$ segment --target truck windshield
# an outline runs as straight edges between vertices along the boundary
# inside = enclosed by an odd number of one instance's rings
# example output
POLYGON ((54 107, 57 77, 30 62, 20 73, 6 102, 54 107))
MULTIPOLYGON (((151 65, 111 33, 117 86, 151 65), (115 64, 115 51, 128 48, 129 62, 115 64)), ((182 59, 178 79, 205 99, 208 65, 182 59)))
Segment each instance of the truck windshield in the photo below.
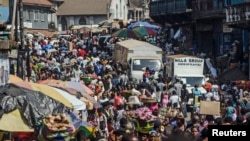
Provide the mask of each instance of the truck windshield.
POLYGON ((196 84, 200 85, 204 84, 204 77, 180 77, 180 79, 183 83, 188 85, 193 86, 196 84))
POLYGON ((161 68, 161 61, 157 59, 134 59, 132 63, 133 70, 139 71, 140 69, 140 71, 146 68, 146 67, 153 68, 157 71, 159 71, 161 68))

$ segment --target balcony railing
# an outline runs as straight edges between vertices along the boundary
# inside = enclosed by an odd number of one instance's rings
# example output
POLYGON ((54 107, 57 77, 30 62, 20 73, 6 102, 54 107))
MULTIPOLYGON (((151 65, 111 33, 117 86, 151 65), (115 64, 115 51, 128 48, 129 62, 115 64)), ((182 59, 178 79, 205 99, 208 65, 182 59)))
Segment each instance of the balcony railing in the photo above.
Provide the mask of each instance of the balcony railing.
POLYGON ((186 13, 187 9, 189 8, 187 2, 188 1, 190 0, 159 0, 157 1, 151 1, 150 4, 150 16, 165 15, 169 14, 173 14, 186 13))
POLYGON ((224 14, 224 6, 225 4, 223 0, 196 0, 192 2, 193 13, 193 17, 196 19, 205 18, 211 18, 222 17, 224 16, 223 12, 224 14))
POLYGON ((226 22, 226 23, 231 24, 238 24, 243 22, 243 23, 247 22, 248 24, 250 21, 250 3, 243 5, 238 5, 230 6, 225 8, 226 22))

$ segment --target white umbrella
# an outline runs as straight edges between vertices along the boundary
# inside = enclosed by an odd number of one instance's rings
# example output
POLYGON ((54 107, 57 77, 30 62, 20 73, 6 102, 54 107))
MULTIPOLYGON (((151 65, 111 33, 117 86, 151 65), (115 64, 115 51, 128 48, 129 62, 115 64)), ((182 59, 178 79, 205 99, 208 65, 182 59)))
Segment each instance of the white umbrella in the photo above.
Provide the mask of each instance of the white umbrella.
POLYGON ((79 99, 78 99, 74 96, 69 93, 58 88, 53 87, 51 87, 65 98, 73 105, 73 109, 78 111, 79 110, 86 110, 86 104, 79 99))

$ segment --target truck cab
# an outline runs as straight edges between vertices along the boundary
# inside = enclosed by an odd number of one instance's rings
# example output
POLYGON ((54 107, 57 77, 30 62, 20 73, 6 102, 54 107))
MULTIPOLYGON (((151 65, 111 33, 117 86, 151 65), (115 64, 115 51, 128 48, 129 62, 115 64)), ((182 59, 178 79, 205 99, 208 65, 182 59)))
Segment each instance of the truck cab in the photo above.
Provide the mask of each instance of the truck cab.
POLYGON ((192 90, 196 84, 199 84, 200 85, 198 89, 200 90, 202 94, 206 94, 207 91, 202 87, 200 86, 205 84, 205 78, 202 74, 201 76, 180 76, 179 78, 182 82, 186 84, 187 88, 187 89, 190 95, 192 92, 192 90))
POLYGON ((145 72, 146 67, 153 68, 155 72, 154 77, 154 78, 158 78, 159 74, 162 69, 162 63, 160 59, 153 58, 147 57, 148 58, 132 57, 134 58, 130 58, 129 63, 129 68, 130 66, 129 73, 129 77, 139 82, 140 81, 142 81, 144 70, 145 72))
POLYGON ((201 86, 205 84, 205 76, 203 75, 204 69, 204 59, 199 57, 186 55, 182 54, 177 54, 175 55, 169 55, 166 57, 166 61, 165 65, 166 75, 173 78, 176 77, 180 79, 184 84, 186 84, 188 91, 191 94, 195 84, 200 86, 199 88, 202 94, 206 94, 206 90, 202 87, 201 86))
POLYGON ((147 67, 152 68, 155 70, 154 78, 158 78, 158 75, 162 69, 162 49, 149 43, 143 41, 133 40, 124 40, 126 41, 117 42, 115 47, 113 51, 113 57, 116 61, 120 62, 123 66, 127 67, 128 73, 129 78, 133 80, 134 82, 138 82, 143 80, 143 74, 147 67))

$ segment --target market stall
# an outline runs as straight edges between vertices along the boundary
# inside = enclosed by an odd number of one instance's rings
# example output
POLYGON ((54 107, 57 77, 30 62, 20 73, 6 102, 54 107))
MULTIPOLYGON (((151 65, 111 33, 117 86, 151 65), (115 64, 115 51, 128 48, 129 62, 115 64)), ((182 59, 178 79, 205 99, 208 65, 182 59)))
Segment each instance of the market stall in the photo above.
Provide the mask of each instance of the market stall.
POLYGON ((0 100, 1 106, 0 113, 0 131, 10 134, 9 135, 8 139, 12 140, 14 138, 20 140, 20 139, 31 140, 36 139, 35 132, 36 126, 40 119, 43 119, 43 117, 48 115, 53 114, 53 115, 63 113, 68 110, 72 109, 70 102, 65 99, 62 99, 59 94, 54 91, 49 91, 49 87, 39 86, 41 87, 23 81, 24 82, 11 83, 7 85, 0 88, 0 96, 1 94, 0 100), (31 86, 33 86, 34 89, 31 89, 31 86), (22 85, 18 83, 23 83, 22 85), (23 86, 26 85, 26 87, 23 86))
POLYGON ((73 106, 73 110, 79 111, 82 110, 86 110, 86 104, 79 99, 76 98, 76 96, 74 96, 65 91, 62 90, 58 88, 50 87, 56 91, 65 98, 70 101, 73 106))
MULTIPOLYGON (((94 95, 93 91, 88 88, 87 86, 80 82, 69 81, 65 81, 57 80, 49 79, 51 80, 43 80, 38 82, 39 84, 43 84, 48 85, 54 87, 60 88, 65 90, 72 94, 77 95, 79 93, 81 97, 83 97, 88 100, 91 104, 90 106, 89 104, 90 108, 92 104, 95 108, 98 107, 98 103, 95 100, 91 95, 94 95)), ((89 107, 86 108, 90 109, 89 107)), ((87 104, 89 103, 84 103, 87 104)))

